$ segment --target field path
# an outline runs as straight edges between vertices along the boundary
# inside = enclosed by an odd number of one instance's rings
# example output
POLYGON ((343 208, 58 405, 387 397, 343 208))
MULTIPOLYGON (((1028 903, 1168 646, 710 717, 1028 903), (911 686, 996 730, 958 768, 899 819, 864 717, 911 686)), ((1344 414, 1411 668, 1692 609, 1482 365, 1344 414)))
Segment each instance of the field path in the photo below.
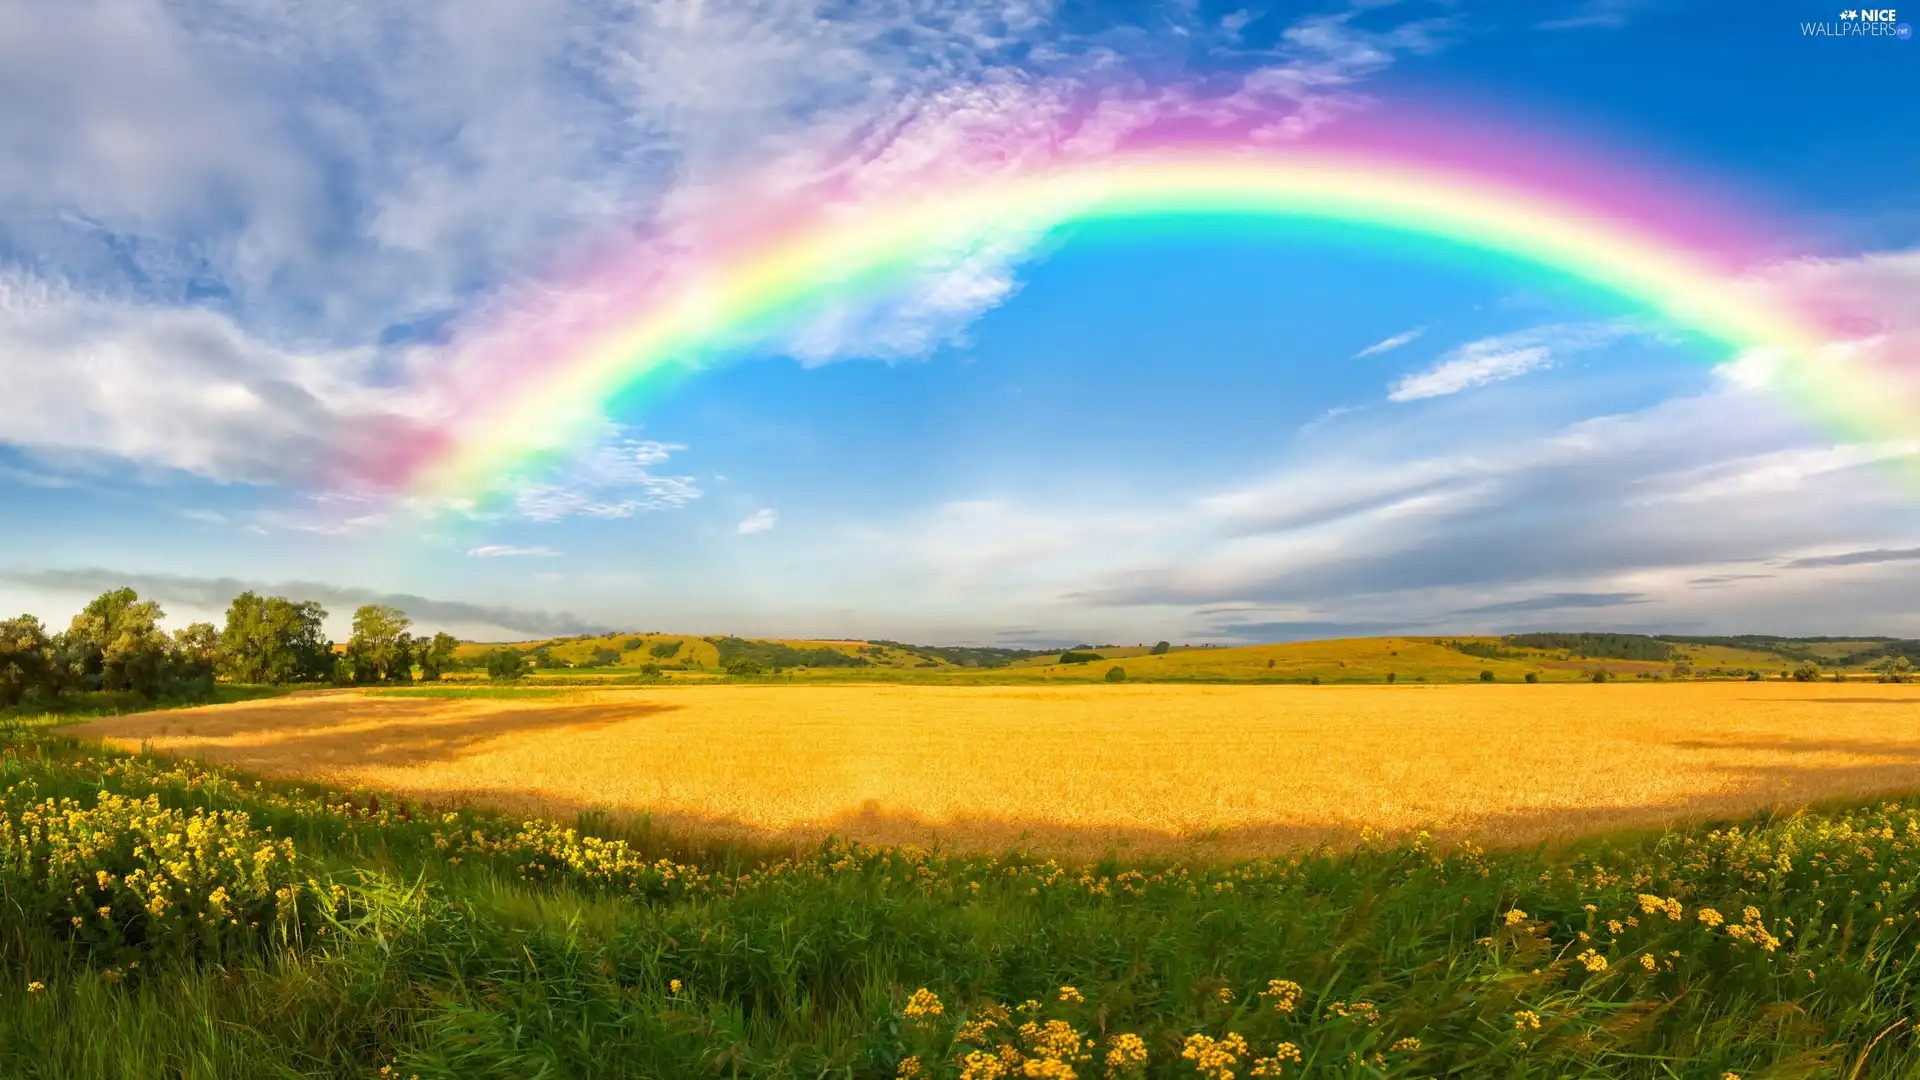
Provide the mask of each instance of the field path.
POLYGON ((586 809, 649 813, 665 826, 810 842, 830 832, 872 842, 999 848, 1023 842, 1075 855, 1117 851, 1254 855, 1321 840, 1348 841, 1363 825, 1395 833, 1421 828, 1498 843, 1528 843, 1600 829, 1797 806, 1814 800, 1920 790, 1920 686, 1742 683, 1664 685, 1268 686, 699 686, 598 690, 530 700, 449 700, 333 694, 100 719, 77 730, 124 746, 219 760, 260 772, 564 815, 586 809))

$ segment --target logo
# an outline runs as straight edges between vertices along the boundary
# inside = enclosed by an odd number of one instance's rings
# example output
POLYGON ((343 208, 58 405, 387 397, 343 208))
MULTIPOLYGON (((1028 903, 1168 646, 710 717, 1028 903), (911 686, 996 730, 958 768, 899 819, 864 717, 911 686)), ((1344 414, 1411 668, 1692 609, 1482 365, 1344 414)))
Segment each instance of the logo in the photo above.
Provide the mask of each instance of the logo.
POLYGON ((1897 9, 1881 8, 1877 9, 1847 9, 1840 12, 1836 22, 1800 23, 1802 35, 1808 37, 1837 37, 1886 38, 1905 41, 1911 38, 1912 31, 1908 23, 1898 21, 1897 9))

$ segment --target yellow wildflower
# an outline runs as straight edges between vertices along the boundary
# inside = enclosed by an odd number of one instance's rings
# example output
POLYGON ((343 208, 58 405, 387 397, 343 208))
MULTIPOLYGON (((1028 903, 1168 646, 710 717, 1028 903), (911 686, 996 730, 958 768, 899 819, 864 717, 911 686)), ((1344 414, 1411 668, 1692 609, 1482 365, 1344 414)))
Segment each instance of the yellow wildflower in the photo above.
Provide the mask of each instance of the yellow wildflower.
POLYGON ((1062 986, 1059 990, 1059 1000, 1063 1002, 1078 1003, 1084 1003, 1084 997, 1078 989, 1072 986, 1062 986))
POLYGON ((1248 1054, 1249 1048, 1244 1038, 1234 1033, 1230 1033, 1218 1040, 1203 1034, 1193 1034, 1186 1039, 1181 1056, 1190 1062, 1199 1074, 1211 1080, 1233 1080, 1233 1070, 1240 1058, 1248 1054))
POLYGON ((1532 1010, 1522 1010, 1514 1013, 1514 1028, 1521 1030, 1538 1030, 1541 1025, 1541 1018, 1538 1013, 1532 1010))
POLYGON ((944 1011, 944 1007, 937 995, 924 987, 913 991, 904 1009, 904 1016, 916 1020, 940 1016, 944 1011))
POLYGON ((1298 983, 1288 980, 1270 980, 1267 990, 1263 991, 1260 996, 1272 999, 1274 1011, 1284 1013, 1293 1013, 1303 993, 1302 987, 1298 983))
POLYGON ((919 1080, 927 1075, 920 1059, 916 1056, 909 1056, 902 1060, 897 1067, 896 1077, 900 1080, 919 1080))
POLYGON ((1700 908, 1695 914, 1698 920, 1710 928, 1719 926, 1725 921, 1723 916, 1714 908, 1700 908))
POLYGON ((1148 1051, 1144 1041, 1138 1035, 1130 1033, 1120 1033, 1111 1038, 1105 1059, 1108 1076, 1137 1075, 1144 1071, 1148 1058, 1148 1051))

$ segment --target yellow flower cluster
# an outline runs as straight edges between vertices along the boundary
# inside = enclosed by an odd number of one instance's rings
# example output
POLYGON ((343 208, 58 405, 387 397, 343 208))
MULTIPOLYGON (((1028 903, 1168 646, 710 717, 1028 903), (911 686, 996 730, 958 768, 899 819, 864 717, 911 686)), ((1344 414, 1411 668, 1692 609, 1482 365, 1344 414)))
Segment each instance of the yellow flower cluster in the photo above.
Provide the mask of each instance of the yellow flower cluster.
POLYGON ((1106 1056, 1107 1076, 1111 1078, 1136 1077, 1143 1074, 1148 1060, 1148 1052, 1145 1042, 1137 1034, 1121 1033, 1110 1038, 1106 1056))
POLYGON ((944 1005, 936 994, 925 988, 919 988, 911 994, 903 1010, 905 1016, 910 1019, 920 1020, 941 1016, 944 1011, 944 1005))
POLYGON ((1259 995, 1272 1000, 1273 1009, 1277 1012, 1289 1014, 1294 1012, 1301 998, 1303 991, 1298 983, 1288 980, 1269 980, 1268 988, 1259 995))
POLYGON ((1181 1057, 1190 1062, 1198 1074, 1211 1080, 1234 1080, 1234 1068, 1241 1058, 1248 1056, 1250 1049, 1245 1039, 1237 1034, 1229 1033, 1218 1040, 1203 1034, 1190 1035, 1185 1041, 1181 1057))
POLYGON ((31 782, 20 782, 0 793, 0 874, 17 900, 33 895, 36 908, 86 945, 109 947, 130 944, 215 948, 228 943, 297 931, 305 904, 311 914, 338 894, 315 889, 299 878, 293 842, 253 826, 247 814, 234 811, 179 810, 163 807, 157 794, 140 799, 104 791, 89 805, 78 799, 36 799, 31 782))

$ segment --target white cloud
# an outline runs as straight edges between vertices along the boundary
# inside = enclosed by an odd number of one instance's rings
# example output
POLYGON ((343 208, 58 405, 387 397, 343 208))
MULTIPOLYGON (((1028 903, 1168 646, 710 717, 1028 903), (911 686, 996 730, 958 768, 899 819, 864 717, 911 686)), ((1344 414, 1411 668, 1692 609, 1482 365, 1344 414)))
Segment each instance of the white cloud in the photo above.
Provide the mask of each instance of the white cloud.
MULTIPOLYGON (((225 480, 312 484, 345 474, 360 486, 393 486, 409 463, 392 439, 460 414, 466 394, 524 363, 527 340, 559 341, 585 320, 633 311, 627 280, 589 267, 683 274, 746 206, 775 219, 794 206, 842 205, 1019 170, 1037 161, 1098 156, 1168 122, 1289 140, 1367 102, 1359 86, 1402 56, 1438 48, 1445 22, 1367 29, 1348 13, 1303 17, 1268 52, 1251 52, 1180 4, 1159 13, 1189 37, 1075 31, 1053 24, 1048 0, 879 0, 854 6, 783 0, 632 5, 565 0, 433 0, 320 7, 234 0, 178 5, 155 0, 26 0, 0 11, 0 95, 15 106, 0 116, 0 248, 35 252, 34 277, 14 270, 9 288, 50 297, 0 329, 0 439, 21 446, 104 455, 225 480), (1198 45, 1237 60, 1239 73, 1147 92, 1139 74, 1198 45)), ((934 251, 886 297, 831 307, 778 339, 806 362, 924 353, 1012 294, 1040 221, 934 251)), ((658 485, 636 505, 536 490, 527 505, 534 513, 626 513, 681 496, 658 485)))
POLYGON ((529 546, 523 547, 500 545, 484 545, 470 549, 465 553, 470 557, 488 558, 499 557, 555 557, 560 553, 546 546, 529 546))
POLYGON ((686 449, 683 445, 615 436, 540 474, 540 479, 514 484, 510 500, 515 514, 530 521, 550 522, 573 516, 613 519, 630 517, 638 513, 677 509, 703 495, 692 476, 658 476, 652 469, 668 460, 673 452, 686 449))
POLYGON ((1352 359, 1360 359, 1385 353, 1402 347, 1421 337, 1427 331, 1423 325, 1389 337, 1354 354, 1352 359))
POLYGON ((753 535, 770 531, 778 524, 779 513, 771 508, 762 508, 739 523, 735 530, 737 535, 753 535))
POLYGON ((1400 378, 1389 390, 1389 401, 1403 402, 1448 395, 1516 377, 1550 365, 1566 355, 1606 345, 1638 331, 1630 323, 1618 322, 1552 325, 1473 341, 1449 351, 1432 368, 1400 378))

